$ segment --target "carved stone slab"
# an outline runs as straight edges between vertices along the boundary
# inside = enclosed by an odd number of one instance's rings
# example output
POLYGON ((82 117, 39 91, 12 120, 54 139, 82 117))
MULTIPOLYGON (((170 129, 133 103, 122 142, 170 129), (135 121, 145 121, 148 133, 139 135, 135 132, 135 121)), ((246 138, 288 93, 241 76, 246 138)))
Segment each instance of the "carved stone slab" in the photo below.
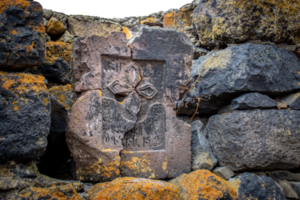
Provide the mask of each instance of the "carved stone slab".
POLYGON ((151 28, 143 28, 140 33, 126 44, 126 37, 124 33, 113 33, 106 38, 102 36, 89 36, 76 39, 74 47, 74 58, 75 90, 82 93, 80 97, 70 110, 68 116, 67 142, 76 164, 76 172, 77 178, 83 181, 102 181, 111 180, 119 176, 127 176, 162 179, 175 177, 191 171, 191 126, 183 121, 178 119, 174 110, 175 105, 184 92, 183 86, 191 80, 190 69, 193 53, 192 46, 185 35, 176 31, 151 28))

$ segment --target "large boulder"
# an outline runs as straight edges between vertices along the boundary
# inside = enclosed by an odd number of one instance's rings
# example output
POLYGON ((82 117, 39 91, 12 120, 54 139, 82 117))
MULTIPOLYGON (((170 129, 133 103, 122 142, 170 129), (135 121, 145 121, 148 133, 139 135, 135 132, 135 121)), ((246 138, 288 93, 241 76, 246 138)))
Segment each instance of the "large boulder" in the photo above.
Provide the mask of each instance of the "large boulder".
POLYGON ((277 110, 273 109, 269 110, 235 111, 226 115, 215 115, 210 118, 206 127, 213 152, 221 166, 228 166, 234 170, 268 170, 291 169, 296 168, 300 166, 300 160, 299 156, 300 150, 300 144, 297 142, 300 137, 300 129, 299 125, 300 121, 300 111, 292 110, 277 110))
POLYGON ((284 94, 290 92, 300 89, 299 81, 300 83, 300 61, 293 52, 287 51, 283 49, 265 45, 256 45, 247 43, 243 45, 230 47, 221 51, 209 53, 205 56, 201 57, 193 63, 192 70, 192 74, 196 87, 192 87, 188 95, 183 98, 184 101, 178 101, 177 108, 181 104, 178 114, 184 114, 191 115, 195 113, 197 105, 197 98, 201 98, 199 103, 198 114, 205 114, 207 115, 216 113, 222 105, 230 104, 232 99, 238 97, 241 93, 258 92, 263 94, 276 95, 284 94))
POLYGON ((25 161, 35 159, 44 154, 47 144, 47 137, 49 133, 51 120, 50 115, 51 110, 48 92, 42 76, 19 73, 10 73, 0 72, 0 153, 0 162, 2 163, 8 160, 25 161))
POLYGON ((0 45, 0 69, 11 70, 15 69, 26 68, 43 63, 45 57, 44 48, 44 40, 45 28, 43 24, 43 11, 42 7, 39 3, 34 1, 20 0, 14 0, 8 1, 2 0, 0 10, 0 36, 1 40, 0 45))
POLYGON ((140 178, 141 179, 135 178, 118 178, 111 182, 105 183, 101 183, 96 185, 92 188, 88 192, 90 200, 114 199, 118 200, 121 199, 141 199, 156 200, 154 199, 167 200, 171 199, 174 200, 181 200, 179 189, 173 185, 169 183, 162 181, 153 180, 140 178))
POLYGON ((207 170, 198 170, 188 174, 184 174, 170 181, 170 183, 174 185, 179 188, 182 200, 198 199, 205 200, 215 199, 222 200, 237 200, 237 197, 233 188, 223 179, 214 174, 207 170))
POLYGON ((277 183, 270 178, 266 176, 260 176, 246 172, 238 176, 233 178, 228 181, 229 183, 234 189, 240 200, 256 199, 259 200, 273 199, 280 200, 286 200, 285 195, 281 188, 277 185, 277 183))
POLYGON ((193 13, 193 22, 198 32, 199 39, 202 45, 212 48, 217 47, 221 47, 227 44, 243 42, 249 40, 267 40, 276 43, 281 43, 286 42, 292 44, 300 43, 300 31, 299 27, 300 21, 300 17, 297 12, 300 8, 300 2, 292 0, 281 1, 281 0, 270 1, 258 0, 260 1, 233 0, 229 1, 215 0, 200 0, 197 6, 193 13))

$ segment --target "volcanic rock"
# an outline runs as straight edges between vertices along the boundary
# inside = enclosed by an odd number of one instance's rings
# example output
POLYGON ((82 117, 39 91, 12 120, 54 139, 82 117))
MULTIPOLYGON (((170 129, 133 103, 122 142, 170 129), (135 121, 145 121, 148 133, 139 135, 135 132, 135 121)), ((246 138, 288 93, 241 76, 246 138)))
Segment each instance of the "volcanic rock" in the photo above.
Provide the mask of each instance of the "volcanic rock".
POLYGON ((247 94, 241 95, 241 96, 232 100, 231 104, 231 108, 234 110, 243 110, 258 109, 275 108, 277 104, 277 102, 266 95, 263 95, 259 93, 249 93, 247 94))

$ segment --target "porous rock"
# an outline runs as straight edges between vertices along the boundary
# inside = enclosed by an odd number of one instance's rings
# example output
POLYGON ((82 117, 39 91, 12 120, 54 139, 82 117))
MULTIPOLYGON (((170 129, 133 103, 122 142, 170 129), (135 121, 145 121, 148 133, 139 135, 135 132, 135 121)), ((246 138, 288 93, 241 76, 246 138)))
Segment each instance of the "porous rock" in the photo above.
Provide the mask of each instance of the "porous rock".
POLYGON ((33 67, 27 70, 29 72, 35 74, 43 75, 44 76, 51 82, 63 84, 67 84, 71 83, 71 73, 72 51, 72 44, 57 41, 55 42, 47 42, 46 45, 46 58, 45 62, 41 65, 33 67))
POLYGON ((179 188, 181 197, 183 200, 198 199, 208 200, 208 199, 231 200, 236 200, 238 199, 233 188, 223 179, 219 177, 207 170, 197 170, 188 174, 184 174, 170 181, 170 183, 174 185, 179 188))
POLYGON ((184 8, 173 12, 167 13, 165 14, 164 19, 164 28, 169 29, 174 29, 179 31, 184 32, 184 28, 192 25, 192 17, 191 19, 192 10, 188 10, 184 8))
POLYGON ((38 158, 39 157, 44 154, 47 144, 47 138, 50 128, 50 114, 51 110, 50 105, 50 101, 46 85, 44 83, 44 77, 40 76, 20 73, 10 73, 0 72, 0 128, 0 162, 2 163, 8 160, 22 161, 26 161, 38 158))
POLYGON ((212 0, 199 1, 199 2, 193 13, 193 23, 195 24, 201 44, 211 48, 223 46, 229 43, 237 43, 249 40, 265 40, 277 43, 283 43, 296 44, 300 42, 299 29, 300 18, 297 11, 300 9, 300 3, 292 0, 282 1, 278 0, 266 2, 262 0, 256 1, 244 1, 234 0, 230 1, 212 0))
POLYGON ((169 199, 180 200, 180 196, 179 189, 173 185, 169 183, 162 181, 146 179, 140 178, 141 179, 135 178, 118 178, 111 182, 98 184, 91 188, 88 193, 90 200, 113 199, 134 199, 165 200, 169 199))
POLYGON ((47 23, 46 29, 47 33, 48 34, 53 37, 61 36, 61 35, 65 32, 66 28, 59 20, 54 17, 52 17, 47 23))
POLYGON ((162 179, 174 177, 191 170, 191 154, 190 150, 191 138, 191 126, 183 121, 177 118, 173 109, 183 90, 176 85, 184 85, 190 78, 188 70, 183 63, 191 64, 192 54, 192 46, 184 34, 173 30, 164 30, 157 28, 142 28, 140 33, 129 41, 128 47, 125 33, 119 32, 113 32, 106 38, 102 36, 89 36, 76 39, 74 49, 75 92, 84 92, 70 110, 68 123, 67 142, 75 160, 77 177, 81 180, 97 181, 102 180, 111 180, 120 175, 125 176, 162 179))
POLYGON ((192 122, 192 141, 191 145, 192 153, 192 170, 205 169, 212 170, 215 165, 217 164, 217 160, 211 151, 210 143, 209 143, 206 132, 205 131, 205 127, 203 123, 199 120, 192 122))
POLYGON ((232 178, 228 181, 229 183, 235 191, 238 197, 238 199, 243 200, 253 199, 262 200, 268 199, 285 200, 285 195, 279 186, 270 178, 266 176, 260 176, 246 172, 236 177, 232 178))
POLYGON ((300 166, 299 151, 299 145, 297 142, 300 137, 299 130, 299 119, 300 111, 292 110, 277 110, 273 109, 269 110, 257 110, 259 109, 251 111, 247 110, 243 111, 235 111, 226 115, 215 115, 210 118, 206 127, 212 149, 213 152, 221 166, 228 166, 235 171, 240 170, 248 170, 252 169, 259 170, 268 170, 291 169, 296 168, 300 166))
POLYGON ((232 99, 238 97, 241 93, 256 92, 271 95, 276 95, 285 94, 299 89, 300 87, 298 83, 300 79, 300 60, 291 52, 283 49, 265 45, 246 44, 236 47, 230 47, 220 51, 215 52, 211 52, 204 56, 193 62, 192 70, 192 74, 195 84, 191 89, 188 96, 184 97, 185 101, 179 101, 177 106, 182 105, 177 114, 194 115, 197 105, 197 98, 201 98, 199 105, 198 114, 206 115, 215 114, 220 107, 230 103, 232 99))
POLYGON ((300 110, 300 93, 293 93, 295 94, 291 94, 284 97, 279 100, 281 100, 285 102, 290 108, 296 110, 300 110))
POLYGON ((277 102, 266 95, 263 95, 259 93, 250 93, 239 96, 239 97, 232 100, 231 104, 231 108, 234 110, 243 110, 258 109, 275 108, 277 104, 277 102))
POLYGON ((45 58, 44 47, 44 40, 45 28, 43 22, 43 12, 42 7, 39 3, 34 1, 18 0, 1 0, 0 17, 0 36, 1 40, 0 45, 0 69, 11 70, 31 67, 43 63, 45 58))

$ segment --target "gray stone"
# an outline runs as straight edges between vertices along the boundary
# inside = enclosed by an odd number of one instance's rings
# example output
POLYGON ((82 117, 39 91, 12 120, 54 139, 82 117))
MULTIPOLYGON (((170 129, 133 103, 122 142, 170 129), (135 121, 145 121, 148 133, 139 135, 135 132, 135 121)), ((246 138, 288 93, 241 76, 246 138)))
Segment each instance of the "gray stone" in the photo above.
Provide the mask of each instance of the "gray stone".
POLYGON ((300 138, 300 129, 299 125, 300 119, 300 111, 292 110, 278 110, 272 109, 270 110, 236 111, 226 115, 215 115, 210 118, 206 127, 206 128, 213 152, 221 166, 228 166, 235 171, 242 170, 269 170, 292 169, 300 166, 299 150, 300 146, 298 142, 300 138))
POLYGON ((234 173, 229 167, 225 166, 223 167, 218 167, 213 170, 213 173, 222 178, 226 180, 230 179, 231 178, 235 175, 234 173))
POLYGON ((192 122, 192 141, 191 145, 192 153, 192 170, 206 169, 211 170, 212 170, 217 163, 217 160, 211 151, 211 148, 209 142, 207 138, 207 134, 205 132, 205 127, 203 123, 199 120, 192 122))
POLYGON ((281 99, 283 101, 291 108, 295 110, 300 110, 300 93, 293 93, 295 94, 291 94, 286 96, 281 99))
POLYGON ((74 36, 70 34, 70 32, 69 31, 65 31, 65 33, 59 38, 59 42, 60 41, 67 43, 73 43, 74 41, 74 36))
POLYGON ((294 190, 292 186, 288 181, 284 180, 280 180, 279 182, 278 180, 278 183, 282 188, 285 194, 288 199, 293 199, 298 200, 299 198, 297 194, 294 190))
POLYGON ((300 174, 298 173, 293 173, 289 171, 272 171, 267 173, 269 177, 270 177, 275 181, 279 180, 296 181, 300 181, 300 174))
POLYGON ((293 52, 271 46, 263 45, 245 44, 238 47, 230 47, 220 51, 211 53, 211 52, 195 61, 193 61, 192 72, 194 83, 196 80, 195 88, 191 86, 192 87, 188 95, 183 98, 183 100, 178 102, 177 109, 181 103, 183 106, 179 109, 178 114, 194 115, 197 105, 197 98, 201 98, 198 111, 198 114, 206 115, 215 114, 221 106, 228 104, 242 93, 257 92, 269 95, 280 95, 295 91, 300 89, 299 81, 300 83, 300 61, 293 52))
POLYGON ((225 106, 221 107, 221 108, 218 112, 219 115, 224 114, 229 114, 233 112, 232 107, 231 109, 231 105, 229 105, 225 106))
POLYGON ((300 195, 300 182, 290 182, 291 185, 295 192, 296 192, 299 198, 300 195))
POLYGON ((282 190, 278 184, 270 178, 266 176, 260 176, 250 173, 247 172, 240 175, 230 179, 228 182, 234 189, 237 195, 239 200, 247 200, 251 199, 260 200, 272 199, 281 200, 286 200, 284 192, 282 190))
POLYGON ((296 49, 296 45, 289 45, 285 43, 283 43, 275 45, 278 47, 276 48, 282 48, 288 51, 290 51, 294 52, 296 49))
POLYGON ((260 109, 275 108, 277 104, 277 102, 266 95, 265 95, 258 93, 249 93, 239 96, 239 97, 232 100, 231 104, 231 108, 234 110, 243 110, 256 109, 260 109))

